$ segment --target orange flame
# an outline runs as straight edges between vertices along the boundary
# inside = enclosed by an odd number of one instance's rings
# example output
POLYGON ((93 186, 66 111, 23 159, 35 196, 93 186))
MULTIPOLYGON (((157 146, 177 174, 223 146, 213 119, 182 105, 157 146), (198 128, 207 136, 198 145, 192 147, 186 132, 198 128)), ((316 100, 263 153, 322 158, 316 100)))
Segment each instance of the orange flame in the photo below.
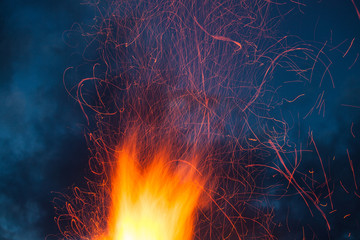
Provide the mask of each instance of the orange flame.
POLYGON ((146 166, 141 166, 139 159, 134 146, 124 146, 118 152, 115 169, 111 181, 111 207, 108 222, 108 232, 99 239, 104 240, 188 240, 193 239, 194 226, 196 215, 196 211, 199 206, 201 197, 205 183, 204 178, 196 168, 196 158, 190 161, 170 161, 169 151, 164 147, 154 155, 146 166))

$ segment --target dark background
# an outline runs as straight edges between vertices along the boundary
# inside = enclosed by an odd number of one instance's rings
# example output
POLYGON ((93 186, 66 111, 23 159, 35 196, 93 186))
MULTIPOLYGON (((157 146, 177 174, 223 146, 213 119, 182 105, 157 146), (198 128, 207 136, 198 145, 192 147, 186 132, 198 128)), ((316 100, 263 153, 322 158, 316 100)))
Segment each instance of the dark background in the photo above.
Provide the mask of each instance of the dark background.
MULTIPOLYGON (((1 0, 0 5, 0 145, 0 240, 17 240, 54 239, 59 233, 56 226, 53 199, 61 193, 69 193, 72 186, 80 184, 87 171, 89 154, 84 136, 88 127, 80 108, 65 90, 63 80, 64 70, 70 66, 81 66, 84 61, 81 55, 81 37, 74 34, 71 47, 64 40, 63 35, 76 23, 85 24, 93 19, 93 11, 78 0, 1 0)), ((360 186, 360 141, 360 60, 353 64, 360 51, 360 22, 354 6, 350 0, 326 0, 324 1, 303 1, 307 6, 295 5, 292 14, 284 15, 279 31, 279 35, 296 35, 320 49, 326 43, 324 51, 332 63, 329 69, 336 87, 332 87, 330 75, 326 74, 320 86, 320 80, 325 70, 319 65, 311 83, 300 88, 284 85, 282 92, 290 97, 299 92, 306 93, 305 97, 290 105, 283 104, 284 111, 290 111, 302 120, 298 130, 302 133, 293 136, 294 141, 307 141, 309 129, 312 131, 332 184, 335 213, 328 215, 332 229, 329 233, 320 214, 316 213, 312 216, 301 198, 297 196, 276 199, 272 202, 276 216, 274 221, 283 224, 274 232, 279 239, 302 239, 303 226, 308 238, 329 239, 360 239, 360 201, 348 160, 347 149, 353 162, 357 181, 360 186), (324 92, 325 110, 316 109, 313 113, 305 117, 321 92, 324 92), (353 46, 348 53, 344 56, 351 42, 355 38, 353 46), (345 192, 339 183, 341 181, 349 193, 345 192), (292 226, 290 233, 285 223, 292 226), (350 131, 352 125, 354 136, 350 131)), ((303 158, 303 169, 307 170, 322 171, 316 156, 309 154, 303 158)), ((277 78, 283 80, 287 76, 280 73, 277 78)), ((330 209, 323 209, 328 214, 330 209)))

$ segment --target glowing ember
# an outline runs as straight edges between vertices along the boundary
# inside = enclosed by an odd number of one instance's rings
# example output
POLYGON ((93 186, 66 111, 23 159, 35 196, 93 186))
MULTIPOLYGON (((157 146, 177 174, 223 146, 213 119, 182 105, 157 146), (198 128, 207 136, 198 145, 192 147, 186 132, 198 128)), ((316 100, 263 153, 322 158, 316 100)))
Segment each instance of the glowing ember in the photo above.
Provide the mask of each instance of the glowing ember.
MULTIPOLYGON (((176 166, 169 164, 169 155, 164 147, 157 153, 146 167, 141 166, 135 147, 127 145, 121 148, 118 152, 115 170, 111 181, 111 203, 110 216, 108 220, 108 233, 99 239, 104 240, 183 240, 192 239, 196 209, 198 205, 204 184, 198 172, 193 165, 186 164, 183 162, 177 164, 176 166)), ((193 164, 197 161, 193 159, 193 164)))

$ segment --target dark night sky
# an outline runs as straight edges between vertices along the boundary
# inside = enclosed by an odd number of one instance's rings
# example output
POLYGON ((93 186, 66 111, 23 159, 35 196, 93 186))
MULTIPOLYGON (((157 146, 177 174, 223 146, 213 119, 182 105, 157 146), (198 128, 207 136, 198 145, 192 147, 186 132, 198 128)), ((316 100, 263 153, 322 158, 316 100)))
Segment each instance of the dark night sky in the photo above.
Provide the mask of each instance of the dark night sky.
MULTIPOLYGON (((85 120, 77 103, 66 93, 62 79, 64 70, 70 66, 79 66, 84 63, 81 54, 81 47, 68 47, 63 38, 63 33, 71 28, 74 23, 84 24, 93 18, 92 11, 78 0, 1 0, 0 5, 0 77, 0 240, 28 240, 43 239, 47 236, 51 239, 56 239, 53 235, 59 235, 54 219, 55 213, 52 201, 57 196, 56 192, 68 192, 71 186, 81 183, 86 172, 89 155, 84 135, 87 127, 85 120)), ((289 111, 285 103, 282 107, 301 120, 299 130, 302 134, 292 137, 305 142, 311 128, 332 181, 334 192, 334 202, 337 212, 328 218, 333 228, 331 232, 327 233, 325 223, 317 212, 312 218, 300 197, 296 196, 274 201, 275 221, 284 221, 284 216, 290 214, 289 222, 295 226, 293 231, 289 233, 283 226, 274 232, 279 239, 301 239, 302 226, 316 233, 320 239, 360 239, 360 199, 353 194, 355 190, 353 178, 346 153, 348 148, 357 176, 358 185, 360 185, 360 144, 360 108, 344 106, 349 105, 360 106, 360 59, 352 66, 356 57, 360 52, 360 21, 350 0, 324 0, 322 1, 304 1, 307 5, 300 8, 295 7, 294 12, 286 16, 279 29, 280 34, 296 35, 320 48, 327 42, 324 50, 333 63, 330 69, 336 87, 332 89, 330 78, 326 75, 321 86, 318 86, 324 70, 319 66, 313 77, 314 81, 306 86, 283 86, 279 93, 290 99, 300 92, 306 93, 305 97, 294 103, 289 111), (304 119, 305 115, 315 103, 317 96, 324 91, 326 106, 325 115, 316 111, 304 119), (350 190, 348 195, 339 185, 340 180, 350 190), (355 38, 354 43, 348 54, 343 57, 350 43, 355 38), (351 136, 350 130, 352 123, 355 138, 351 136), (350 212, 351 216, 345 219, 342 217, 350 212), (339 44, 345 40, 344 44, 333 50, 339 44), (351 238, 347 237, 351 231, 351 238)), ((309 154, 303 158, 303 170, 319 169, 318 161, 314 155, 309 154)), ((72 43, 82 42, 75 35, 72 43)), ((282 79, 288 76, 280 74, 276 78, 282 79)))

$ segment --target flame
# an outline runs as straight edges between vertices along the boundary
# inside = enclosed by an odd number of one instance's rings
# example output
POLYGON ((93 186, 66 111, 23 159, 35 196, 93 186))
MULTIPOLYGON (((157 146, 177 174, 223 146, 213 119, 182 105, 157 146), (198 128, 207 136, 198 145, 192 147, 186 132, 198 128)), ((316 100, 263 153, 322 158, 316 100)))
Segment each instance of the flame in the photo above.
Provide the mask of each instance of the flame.
POLYGON ((199 171, 195 167, 197 161, 195 157, 192 161, 170 161, 170 157, 168 151, 164 148, 154 155, 147 166, 143 167, 141 165, 134 146, 123 146, 118 152, 116 159, 116 166, 111 179, 111 206, 108 221, 108 233, 100 238, 100 240, 186 240, 193 239, 194 226, 196 215, 196 210, 199 205, 205 182, 199 171))

